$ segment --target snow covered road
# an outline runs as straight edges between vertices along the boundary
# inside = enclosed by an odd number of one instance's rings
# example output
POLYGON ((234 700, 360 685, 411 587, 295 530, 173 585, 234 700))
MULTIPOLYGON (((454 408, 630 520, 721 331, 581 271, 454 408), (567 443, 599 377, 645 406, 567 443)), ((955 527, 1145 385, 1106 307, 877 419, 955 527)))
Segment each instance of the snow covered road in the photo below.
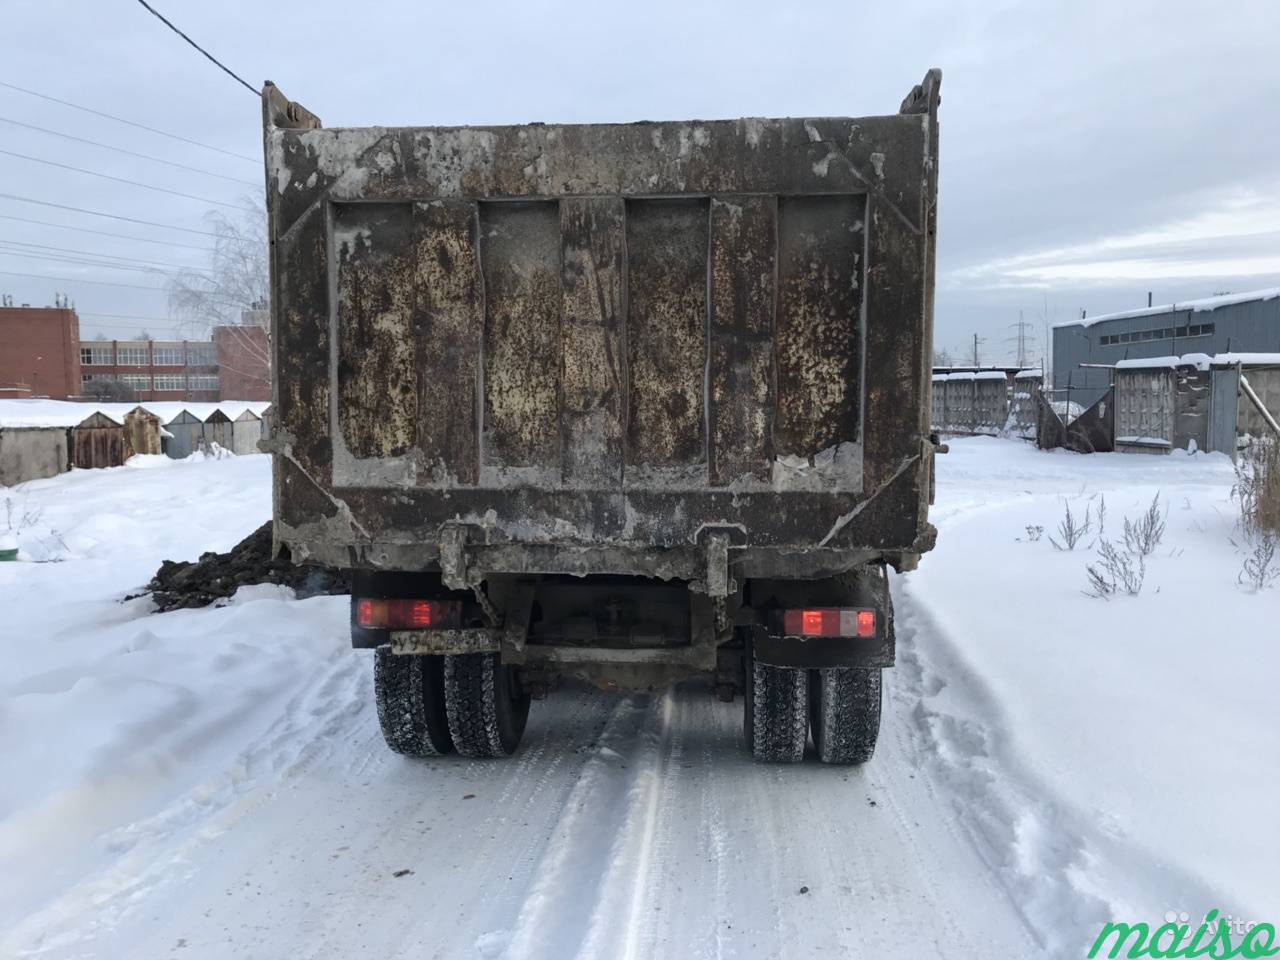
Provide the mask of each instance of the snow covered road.
POLYGON ((1280 720, 1274 695, 1280 590, 1248 595, 1235 586, 1230 465, 1223 459, 1044 455, 1010 441, 959 441, 939 464, 939 549, 896 585, 899 666, 890 672, 880 746, 865 768, 754 765, 740 747, 741 709, 688 686, 657 696, 614 697, 577 687, 535 704, 522 751, 511 761, 408 761, 384 749, 372 706, 369 654, 348 650, 346 598, 295 600, 278 588, 246 588, 228 608, 149 616, 145 600, 117 602, 144 582, 160 561, 227 547, 254 528, 269 509, 267 457, 75 473, 20 490, 43 541, 31 549, 66 562, 0 564, 1 652, 0 703, 0 957, 133 957, 976 957, 1082 956, 1107 918, 1159 920, 1167 909, 1280 918, 1280 830, 1271 816, 1280 720), (1106 602, 1083 597, 1085 548, 1063 554, 1026 536, 1025 526, 1056 524, 1064 496, 1081 505, 1105 494, 1114 524, 1159 489, 1171 505, 1165 557, 1152 557, 1145 594, 1106 602), (1212 670, 1206 670, 1206 631, 1178 600, 1192 588, 1214 609, 1212 670))

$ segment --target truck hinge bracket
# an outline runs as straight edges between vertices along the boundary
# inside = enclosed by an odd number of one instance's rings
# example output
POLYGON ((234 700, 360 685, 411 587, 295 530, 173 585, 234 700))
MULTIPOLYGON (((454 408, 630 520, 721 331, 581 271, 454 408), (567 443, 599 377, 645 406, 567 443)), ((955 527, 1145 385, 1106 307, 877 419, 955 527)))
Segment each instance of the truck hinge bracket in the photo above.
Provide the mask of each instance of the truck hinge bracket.
POLYGON ((457 524, 447 524, 441 528, 440 535, 439 552, 442 581, 448 588, 456 590, 469 589, 471 582, 467 568, 466 546, 468 535, 465 527, 457 524))
POLYGON ((482 609, 489 624, 494 627, 502 627, 502 617, 485 592, 480 580, 469 567, 467 555, 468 528, 463 524, 450 523, 441 527, 439 549, 441 576, 444 585, 453 590, 471 590, 482 609))

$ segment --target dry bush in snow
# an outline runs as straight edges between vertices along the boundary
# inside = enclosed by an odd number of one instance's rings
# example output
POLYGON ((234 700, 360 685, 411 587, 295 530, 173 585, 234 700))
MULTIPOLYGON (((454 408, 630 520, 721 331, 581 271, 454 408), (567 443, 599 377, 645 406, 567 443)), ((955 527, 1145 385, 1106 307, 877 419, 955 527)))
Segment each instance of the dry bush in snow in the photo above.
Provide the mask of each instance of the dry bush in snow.
POLYGON ((1252 553, 1247 556, 1237 579, 1238 584, 1256 592, 1268 587, 1280 577, 1280 566, 1274 563, 1280 538, 1268 532, 1257 536, 1252 553))
POLYGON ((1062 543, 1051 536, 1048 541, 1058 550, 1065 551, 1074 550, 1075 546, 1086 536, 1091 527, 1090 508, 1086 507, 1086 512, 1083 520, 1079 520, 1073 516, 1069 502, 1065 508, 1065 515, 1058 527, 1058 533, 1062 543))
POLYGON ((1141 591, 1145 577, 1145 559, 1143 554, 1119 549, 1109 540, 1101 539, 1099 545, 1099 565, 1090 564, 1085 568, 1089 584, 1087 592, 1092 596, 1107 599, 1121 591, 1131 596, 1137 596, 1141 591))
POLYGON ((1245 532, 1251 539, 1263 534, 1280 536, 1280 441, 1268 439, 1256 441, 1240 452, 1236 466, 1237 480, 1233 492, 1240 500, 1241 522, 1245 532))
POLYGON ((29 528, 35 527, 41 521, 41 512, 37 509, 29 507, 25 498, 20 499, 16 496, 5 495, 4 500, 4 528, 2 532, 14 536, 29 528))
POLYGON ((1165 518, 1161 516, 1159 508, 1159 493, 1157 493, 1146 511, 1136 522, 1132 522, 1126 517, 1124 521, 1124 538, 1127 551, 1145 557, 1151 555, 1160 543, 1165 531, 1165 518))

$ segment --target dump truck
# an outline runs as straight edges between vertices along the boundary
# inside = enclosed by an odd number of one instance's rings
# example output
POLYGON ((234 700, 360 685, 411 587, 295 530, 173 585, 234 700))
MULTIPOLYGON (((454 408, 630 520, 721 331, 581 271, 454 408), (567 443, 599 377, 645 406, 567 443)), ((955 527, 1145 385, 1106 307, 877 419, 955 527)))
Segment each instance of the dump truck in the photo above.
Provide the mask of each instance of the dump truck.
POLYGON ((263 447, 273 454, 274 541, 300 560, 352 571, 351 644, 373 652, 377 716, 389 748, 407 756, 507 757, 518 749, 532 701, 553 695, 567 681, 634 693, 694 680, 727 703, 741 698, 746 749, 760 761, 860 763, 872 757, 880 723, 882 670, 894 664, 895 638, 888 569, 911 570, 936 539, 928 515, 937 438, 929 433, 940 73, 933 69, 888 116, 464 127, 324 128, 316 116, 267 83, 262 95, 270 246, 273 416, 263 447))

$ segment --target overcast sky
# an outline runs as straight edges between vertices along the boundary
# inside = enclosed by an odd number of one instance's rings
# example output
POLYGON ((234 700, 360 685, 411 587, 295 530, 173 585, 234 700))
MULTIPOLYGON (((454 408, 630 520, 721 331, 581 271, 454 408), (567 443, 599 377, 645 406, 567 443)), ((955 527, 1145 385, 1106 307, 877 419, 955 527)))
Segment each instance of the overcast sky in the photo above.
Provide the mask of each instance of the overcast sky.
MULTIPOLYGON (((935 343, 958 352, 979 334, 983 362, 1007 359, 1020 311, 1042 344, 1045 323, 1145 304, 1149 289, 1158 302, 1280 285, 1280 3, 1270 0, 1065 2, 736 2, 522 3, 292 0, 155 0, 154 5, 255 87, 268 78, 332 126, 890 114, 929 66, 942 67, 940 226, 935 343)), ((259 101, 186 45, 133 0, 4 0, 0 80, 178 134, 251 159, 241 159, 153 134, 0 87, 0 148, 202 197, 182 198, 0 153, 0 193, 201 230, 206 211, 262 192, 259 101), (112 152, 18 125, 14 120, 208 171, 198 173, 112 152)), ((170 334, 167 299, 153 264, 204 265, 208 237, 0 198, 0 289, 19 301, 45 305, 64 290, 80 309, 83 335, 170 334), (88 252, 127 257, 144 271, 125 271, 67 261, 88 252), (14 217, 162 241, 138 242, 25 222, 14 217)))

